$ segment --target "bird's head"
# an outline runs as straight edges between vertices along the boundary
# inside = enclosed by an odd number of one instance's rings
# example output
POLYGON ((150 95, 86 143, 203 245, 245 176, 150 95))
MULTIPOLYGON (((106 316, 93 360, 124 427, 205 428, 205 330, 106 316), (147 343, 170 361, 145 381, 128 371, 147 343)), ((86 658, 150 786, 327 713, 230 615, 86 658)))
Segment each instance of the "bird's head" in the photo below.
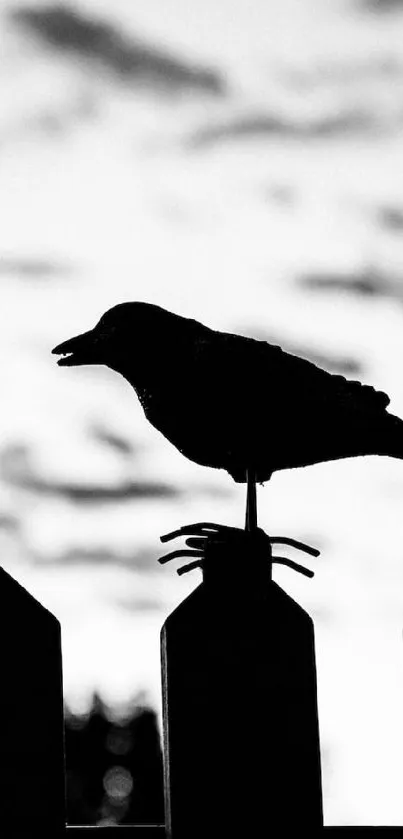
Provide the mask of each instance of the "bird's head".
POLYGON ((51 353, 63 356, 57 362, 59 366, 98 365, 105 365, 125 375, 128 363, 132 366, 142 358, 145 364, 153 354, 153 350, 158 351, 169 348, 170 343, 174 340, 180 323, 194 323, 155 305, 141 302, 129 302, 116 305, 105 313, 93 329, 62 342, 53 349, 51 353))

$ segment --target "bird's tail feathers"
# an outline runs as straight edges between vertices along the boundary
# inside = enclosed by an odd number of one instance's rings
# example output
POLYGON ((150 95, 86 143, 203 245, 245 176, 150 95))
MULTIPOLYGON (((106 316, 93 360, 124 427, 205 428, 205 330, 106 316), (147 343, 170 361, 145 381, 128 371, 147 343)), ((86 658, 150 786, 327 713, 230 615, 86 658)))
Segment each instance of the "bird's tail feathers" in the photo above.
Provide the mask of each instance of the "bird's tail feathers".
POLYGON ((399 418, 389 414, 390 419, 386 428, 382 432, 380 440, 378 436, 377 454, 383 454, 387 456, 396 458, 403 459, 403 421, 399 418))

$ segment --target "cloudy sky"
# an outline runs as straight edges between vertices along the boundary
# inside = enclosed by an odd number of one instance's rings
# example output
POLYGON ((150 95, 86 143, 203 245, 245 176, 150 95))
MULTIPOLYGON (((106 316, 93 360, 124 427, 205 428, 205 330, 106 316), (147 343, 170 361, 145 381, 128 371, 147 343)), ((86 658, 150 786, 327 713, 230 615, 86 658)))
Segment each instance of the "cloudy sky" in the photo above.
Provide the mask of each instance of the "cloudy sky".
MULTIPOLYGON (((225 474, 190 464, 147 423, 127 382, 103 368, 58 368, 49 352, 56 343, 94 325, 104 310, 123 300, 147 300, 219 328, 269 340, 326 368, 372 384, 390 394, 392 412, 403 416, 403 152, 403 3, 391 0, 219 0, 84 0, 46 5, 3 0, 0 21, 2 61, 0 148, 1 235, 0 240, 0 383, 3 396, 0 423, 0 538, 2 565, 62 620, 66 699, 73 708, 83 708, 96 688, 113 704, 142 691, 153 706, 160 707, 159 630, 164 618, 198 582, 198 574, 177 579, 173 568, 158 566, 159 535, 187 522, 205 519, 243 526, 245 492, 225 474)), ((401 785, 403 774, 403 552, 402 548, 403 468, 400 462, 368 457, 282 473, 258 491, 259 521, 263 529, 308 541, 322 550, 313 582, 277 567, 275 578, 315 619, 326 822, 330 824, 403 824, 401 785)))

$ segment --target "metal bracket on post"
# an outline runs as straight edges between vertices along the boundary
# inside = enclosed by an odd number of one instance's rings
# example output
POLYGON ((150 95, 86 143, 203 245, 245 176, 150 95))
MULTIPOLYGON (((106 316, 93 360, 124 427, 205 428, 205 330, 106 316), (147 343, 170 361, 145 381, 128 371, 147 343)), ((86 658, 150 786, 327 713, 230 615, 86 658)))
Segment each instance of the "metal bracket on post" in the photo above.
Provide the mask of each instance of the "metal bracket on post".
MULTIPOLYGON (((178 529, 160 537, 161 542, 165 543, 174 539, 186 536, 185 544, 188 548, 175 550, 159 558, 158 563, 164 564, 177 558, 188 557, 196 557, 193 561, 177 569, 178 576, 199 568, 203 569, 206 556, 218 551, 225 544, 228 549, 239 547, 242 531, 236 528, 209 522, 199 522, 183 526, 178 529)), ((288 546, 314 557, 321 555, 319 550, 293 538, 278 536, 270 537, 259 528, 251 531, 247 528, 243 533, 254 533, 255 539, 255 547, 258 547, 260 553, 265 550, 268 562, 284 565, 308 577, 314 577, 313 571, 285 557, 272 555, 272 546, 276 544, 288 546)), ((252 523, 252 516, 249 521, 252 523)))

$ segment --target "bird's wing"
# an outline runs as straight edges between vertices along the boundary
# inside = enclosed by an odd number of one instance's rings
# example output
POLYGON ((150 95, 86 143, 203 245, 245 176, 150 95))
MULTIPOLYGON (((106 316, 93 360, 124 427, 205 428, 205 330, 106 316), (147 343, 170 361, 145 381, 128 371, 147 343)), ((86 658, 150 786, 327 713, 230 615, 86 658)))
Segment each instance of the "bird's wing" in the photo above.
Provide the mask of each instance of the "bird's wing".
POLYGON ((196 366, 195 373, 200 384, 209 389, 211 397, 215 393, 217 398, 224 399, 233 398, 234 391, 238 391, 240 402, 256 409, 265 405, 274 405, 281 414, 298 411, 322 414, 336 410, 340 413, 350 414, 383 413, 390 401, 386 393, 376 390, 371 386, 347 379, 343 376, 327 372, 309 361, 286 352, 278 346, 231 334, 213 333, 213 337, 198 342, 195 358, 196 366))
POLYGON ((329 373, 308 360, 290 354, 277 347, 266 344, 266 356, 279 390, 284 395, 284 389, 308 401, 318 409, 321 407, 331 409, 338 406, 339 410, 343 409, 347 412, 358 412, 383 413, 388 405, 390 400, 387 394, 361 382, 347 379, 342 375, 329 373))

